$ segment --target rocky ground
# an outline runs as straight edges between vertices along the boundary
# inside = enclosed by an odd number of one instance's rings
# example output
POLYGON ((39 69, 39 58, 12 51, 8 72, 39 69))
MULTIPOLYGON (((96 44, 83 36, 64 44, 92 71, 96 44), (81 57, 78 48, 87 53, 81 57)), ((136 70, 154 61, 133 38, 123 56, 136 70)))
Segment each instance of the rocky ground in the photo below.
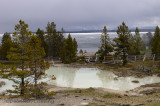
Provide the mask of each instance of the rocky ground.
POLYGON ((138 106, 142 105, 147 106, 159 106, 160 102, 160 83, 158 83, 154 84, 144 85, 135 89, 129 91, 123 92, 106 89, 100 88, 76 89, 74 89, 57 87, 49 85, 48 87, 49 91, 55 91, 57 95, 53 95, 53 97, 45 99, 38 99, 30 98, 26 100, 21 99, 21 97, 16 97, 12 96, 8 97, 1 97, 0 104, 0 106, 33 106, 31 105, 38 106, 83 106, 128 106, 132 105, 134 106, 138 106))
POLYGON ((51 86, 50 91, 56 91, 57 93, 54 99, 55 101, 55 105, 62 105, 62 104, 66 106, 81 105, 100 106, 98 105, 117 106, 125 106, 136 105, 134 106, 143 105, 151 105, 155 104, 155 106, 160 103, 160 83, 155 83, 157 84, 152 84, 144 85, 142 86, 129 91, 118 91, 109 89, 97 88, 80 89, 60 88, 52 87, 51 86))

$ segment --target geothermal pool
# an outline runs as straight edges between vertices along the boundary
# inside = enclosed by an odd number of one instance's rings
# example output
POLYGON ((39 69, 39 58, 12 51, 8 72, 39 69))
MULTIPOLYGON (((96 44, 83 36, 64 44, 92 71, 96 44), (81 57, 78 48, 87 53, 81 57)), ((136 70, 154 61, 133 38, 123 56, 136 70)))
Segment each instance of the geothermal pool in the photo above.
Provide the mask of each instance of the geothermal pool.
POLYGON ((46 71, 47 76, 50 77, 53 75, 56 77, 56 80, 51 80, 47 81, 48 84, 55 85, 61 87, 81 88, 86 88, 93 87, 98 88, 98 87, 111 89, 116 90, 125 91, 133 89, 142 85, 154 83, 160 82, 160 77, 154 76, 150 76, 142 78, 128 77, 119 77, 115 75, 112 71, 106 71, 95 68, 80 68, 62 67, 50 67, 50 69, 46 71), (139 81, 139 83, 133 83, 134 79, 135 80, 139 81))
MULTIPOLYGON (((41 82, 42 81, 52 85, 55 85, 61 87, 81 88, 87 88, 91 87, 98 88, 104 88, 116 90, 125 91, 133 89, 142 85, 160 82, 160 77, 156 76, 150 76, 142 78, 128 77, 119 77, 115 75, 112 71, 101 70, 96 68, 81 68, 63 67, 49 67, 51 68, 46 71, 46 76, 37 82, 41 82), (56 80, 50 80, 52 79, 52 75, 56 76, 56 80), (139 83, 133 83, 134 80, 139 81, 139 83)), ((7 79, 0 79, 0 81, 3 81, 7 84, 0 87, 0 94, 6 91, 8 89, 13 90, 15 89, 11 86, 16 84, 14 82, 7 79)), ((30 83, 34 83, 31 79, 30 82, 30 83)))

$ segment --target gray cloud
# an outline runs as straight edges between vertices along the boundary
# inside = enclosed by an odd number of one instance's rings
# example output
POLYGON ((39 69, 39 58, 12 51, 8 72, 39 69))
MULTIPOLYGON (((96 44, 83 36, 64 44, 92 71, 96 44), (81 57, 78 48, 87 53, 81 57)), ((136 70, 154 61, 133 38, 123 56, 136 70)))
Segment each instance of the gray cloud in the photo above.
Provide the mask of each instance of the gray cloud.
POLYGON ((102 29, 105 24, 109 29, 115 28, 119 25, 120 25, 122 21, 125 21, 128 26, 131 27, 144 27, 160 25, 160 1, 158 0, 0 0, 0 33, 9 32, 15 31, 14 30, 14 25, 17 24, 19 19, 21 19, 28 23, 30 27, 30 30, 35 31, 36 31, 38 27, 45 29, 47 22, 49 22, 54 21, 59 29, 63 27, 67 30, 71 30, 94 29, 102 29))

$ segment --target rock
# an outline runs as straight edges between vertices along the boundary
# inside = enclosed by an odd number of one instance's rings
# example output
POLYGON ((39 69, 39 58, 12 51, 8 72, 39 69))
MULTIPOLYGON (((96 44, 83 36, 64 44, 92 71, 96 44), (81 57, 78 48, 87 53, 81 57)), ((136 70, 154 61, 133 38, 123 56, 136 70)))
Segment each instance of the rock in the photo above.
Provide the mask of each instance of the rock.
POLYGON ((120 96, 118 96, 118 98, 123 98, 120 96))
POLYGON ((148 91, 150 92, 144 94, 149 95, 150 95, 157 92, 153 91, 148 91))
POLYGON ((139 92, 142 94, 149 95, 156 93, 156 91, 154 90, 148 90, 146 91, 139 92))
POLYGON ((159 77, 160 77, 160 74, 156 75, 159 77))
POLYGON ((64 106, 63 102, 62 104, 59 104, 59 106, 64 106))
POLYGON ((81 90, 77 90, 77 91, 74 92, 76 93, 81 93, 82 91, 81 90))
POLYGON ((152 100, 147 100, 147 102, 152 102, 152 100))
POLYGON ((36 98, 32 97, 30 98, 28 99, 30 100, 36 100, 36 98))
POLYGON ((126 94, 124 94, 124 96, 129 96, 126 94))
POLYGON ((48 97, 48 99, 55 99, 55 97, 51 96, 52 97, 48 97))
POLYGON ((121 106, 130 106, 130 104, 124 104, 121 106))
POLYGON ((82 102, 81 105, 84 106, 88 106, 89 103, 82 102))
POLYGON ((69 96, 69 94, 65 94, 65 95, 62 96, 64 97, 69 96))
POLYGON ((131 82, 135 83, 139 83, 139 81, 138 80, 134 80, 131 82))
POLYGON ((141 106, 145 104, 143 104, 138 104, 135 106, 141 106))
POLYGON ((142 69, 143 73, 144 72, 152 73, 152 70, 148 69, 142 69))
POLYGON ((114 80, 118 80, 118 77, 115 77, 114 80))
POLYGON ((4 81, 1 81, 0 83, 0 87, 1 87, 6 84, 4 81))

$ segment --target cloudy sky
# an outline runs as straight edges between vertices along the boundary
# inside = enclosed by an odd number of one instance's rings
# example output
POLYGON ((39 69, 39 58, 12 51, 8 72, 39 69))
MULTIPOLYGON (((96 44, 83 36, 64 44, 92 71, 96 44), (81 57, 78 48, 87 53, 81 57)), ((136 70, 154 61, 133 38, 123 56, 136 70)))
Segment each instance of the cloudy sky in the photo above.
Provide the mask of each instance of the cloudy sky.
POLYGON ((56 23, 58 29, 62 28, 62 27, 66 30, 87 30, 102 29, 105 24, 109 29, 114 29, 124 21, 125 21, 127 25, 131 28, 138 27, 152 27, 158 25, 160 25, 160 0, 0 0, 0 33, 9 32, 15 31, 14 30, 14 25, 18 23, 19 19, 23 20, 28 24, 31 31, 35 31, 38 29, 36 28, 41 28, 45 30, 46 24, 53 21, 56 23))

